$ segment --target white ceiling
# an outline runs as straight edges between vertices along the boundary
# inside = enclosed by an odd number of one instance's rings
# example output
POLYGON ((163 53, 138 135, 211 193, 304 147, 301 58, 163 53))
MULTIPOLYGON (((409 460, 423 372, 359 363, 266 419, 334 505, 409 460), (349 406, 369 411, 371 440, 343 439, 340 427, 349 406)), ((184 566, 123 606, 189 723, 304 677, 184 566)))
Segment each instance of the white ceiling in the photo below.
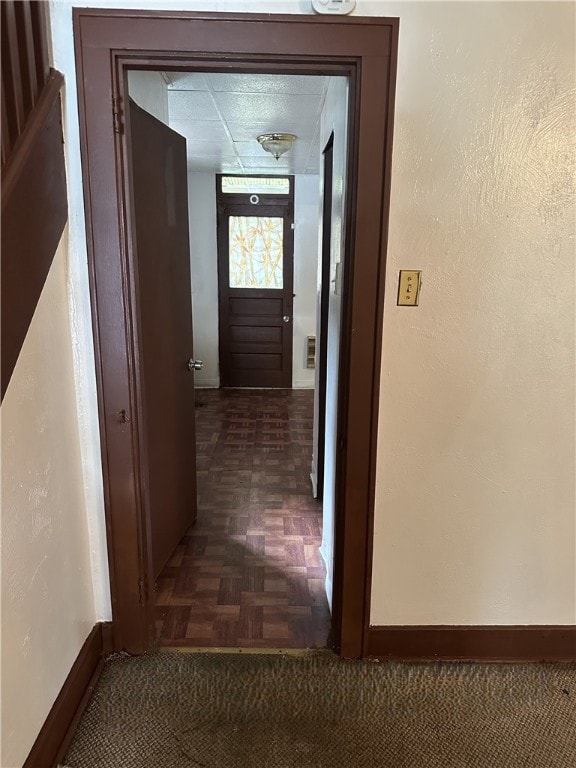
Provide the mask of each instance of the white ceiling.
POLYGON ((321 76, 214 73, 183 73, 171 72, 165 74, 168 85, 168 110, 170 126, 187 138, 188 167, 194 170, 236 173, 318 174, 319 170, 319 123, 329 78, 321 76), (259 134, 272 132, 293 133, 298 137, 292 149, 278 160, 263 150, 256 139, 259 134))

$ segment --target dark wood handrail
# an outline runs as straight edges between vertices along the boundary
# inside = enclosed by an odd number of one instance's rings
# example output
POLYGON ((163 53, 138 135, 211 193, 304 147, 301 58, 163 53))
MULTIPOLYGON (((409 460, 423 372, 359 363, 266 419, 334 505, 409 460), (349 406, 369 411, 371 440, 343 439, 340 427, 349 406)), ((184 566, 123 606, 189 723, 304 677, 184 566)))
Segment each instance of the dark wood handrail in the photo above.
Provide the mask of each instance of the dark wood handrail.
POLYGON ((38 100, 23 129, 18 141, 2 169, 1 193, 2 207, 5 201, 10 199, 12 188, 18 180, 22 169, 34 145, 33 141, 28 141, 28 136, 35 137, 41 129, 55 101, 58 97, 64 82, 62 74, 55 70, 50 70, 48 78, 39 96, 38 100))

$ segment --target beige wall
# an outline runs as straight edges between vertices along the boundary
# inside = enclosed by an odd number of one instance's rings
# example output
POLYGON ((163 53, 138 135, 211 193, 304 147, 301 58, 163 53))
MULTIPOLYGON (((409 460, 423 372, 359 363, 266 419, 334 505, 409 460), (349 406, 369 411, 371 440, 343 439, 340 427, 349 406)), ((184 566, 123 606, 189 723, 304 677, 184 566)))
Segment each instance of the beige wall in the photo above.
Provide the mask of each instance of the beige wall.
POLYGON ((2 736, 1 765, 10 768, 21 767, 87 635, 96 622, 75 397, 71 336, 66 289, 66 237, 65 230, 2 404, 2 547, 1 616, 2 638, 2 736))
POLYGON ((558 624, 575 622, 574 373, 574 8, 570 3, 450 3, 385 4, 387 13, 401 16, 396 120, 381 392, 371 622, 377 624, 558 624), (417 309, 395 307, 396 275, 401 268, 423 269, 422 301, 417 309))
POLYGON ((167 125, 169 124, 168 113, 168 95, 167 84, 160 72, 150 71, 141 71, 135 70, 128 72, 128 85, 129 95, 140 107, 148 112, 167 125))

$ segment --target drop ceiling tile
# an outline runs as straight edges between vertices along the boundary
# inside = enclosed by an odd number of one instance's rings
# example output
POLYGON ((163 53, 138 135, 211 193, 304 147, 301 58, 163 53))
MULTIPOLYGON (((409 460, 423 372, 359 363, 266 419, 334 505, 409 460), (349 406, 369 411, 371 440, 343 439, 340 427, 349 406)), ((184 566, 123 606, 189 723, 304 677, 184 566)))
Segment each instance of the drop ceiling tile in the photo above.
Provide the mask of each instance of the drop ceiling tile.
POLYGON ((266 157, 265 152, 259 143, 255 139, 251 141, 235 142, 233 143, 236 151, 239 157, 246 158, 254 157, 259 158, 266 157))
POLYGON ((225 143, 211 142, 187 142, 186 152, 188 157, 193 157, 206 155, 232 158, 236 160, 238 159, 237 155, 234 149, 234 145, 230 142, 225 143))
POLYGON ((213 170, 217 172, 238 173, 242 173, 243 169, 239 162, 229 158, 224 158, 217 156, 206 155, 202 156, 197 156, 193 158, 188 158, 187 166, 189 171, 202 171, 213 170))
POLYGON ((319 96, 307 95, 273 94, 269 95, 263 94, 245 94, 216 92, 214 98, 226 122, 251 122, 256 114, 261 122, 271 122, 275 124, 272 130, 279 132, 286 132, 286 117, 292 115, 308 115, 310 122, 314 120, 321 100, 319 96))
POLYGON ((172 129, 184 136, 187 140, 195 142, 225 142, 229 141, 229 135, 225 128, 221 123, 214 121, 188 120, 180 120, 170 119, 169 124, 172 129))
MULTIPOLYGON (((256 140, 249 142, 234 142, 234 147, 239 157, 244 158, 257 158, 266 157, 265 152, 256 140)), ((289 151, 289 155, 293 158, 299 161, 306 161, 310 153, 310 146, 308 142, 297 141, 289 151)), ((270 157, 269 152, 267 157, 270 157)))
POLYGON ((220 73, 212 73, 207 76, 214 91, 225 92, 248 93, 287 94, 312 95, 322 95, 327 78, 321 76, 291 75, 220 73))
POLYGON ((278 121, 264 122, 257 122, 247 121, 243 122, 227 121, 227 125, 234 142, 246 142, 255 141, 257 136, 264 133, 279 132, 293 133, 301 140, 311 140, 314 135, 316 127, 315 122, 306 120, 300 121, 288 115, 281 122, 280 129, 278 126, 278 121))
POLYGON ((247 169, 252 170, 258 168, 264 168, 266 173, 271 169, 277 170, 280 173, 294 172, 289 170, 294 165, 293 161, 282 157, 278 160, 271 156, 264 156, 261 158, 242 158, 242 164, 247 169))
POLYGON ((220 120, 220 116, 214 104, 210 94, 202 91, 180 91, 168 90, 168 108, 170 120, 183 120, 181 119, 216 121, 220 120))
POLYGON ((166 74, 171 82, 168 88, 169 92, 173 90, 202 91, 209 91, 210 89, 206 74, 195 72, 170 72, 166 74))

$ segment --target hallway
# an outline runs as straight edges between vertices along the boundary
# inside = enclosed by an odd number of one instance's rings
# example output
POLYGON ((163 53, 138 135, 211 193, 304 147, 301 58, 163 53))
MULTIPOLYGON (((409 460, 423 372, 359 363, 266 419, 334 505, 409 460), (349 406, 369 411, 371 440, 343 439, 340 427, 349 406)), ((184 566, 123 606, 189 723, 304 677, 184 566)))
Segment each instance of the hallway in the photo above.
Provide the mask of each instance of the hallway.
POLYGON ((322 504, 312 498, 310 478, 313 390, 222 390, 198 389, 196 393, 198 520, 182 541, 157 580, 156 623, 160 645, 175 647, 322 648, 327 644, 331 618, 324 590, 325 569, 319 551, 322 535, 322 504))

